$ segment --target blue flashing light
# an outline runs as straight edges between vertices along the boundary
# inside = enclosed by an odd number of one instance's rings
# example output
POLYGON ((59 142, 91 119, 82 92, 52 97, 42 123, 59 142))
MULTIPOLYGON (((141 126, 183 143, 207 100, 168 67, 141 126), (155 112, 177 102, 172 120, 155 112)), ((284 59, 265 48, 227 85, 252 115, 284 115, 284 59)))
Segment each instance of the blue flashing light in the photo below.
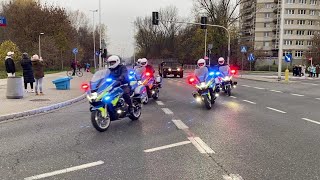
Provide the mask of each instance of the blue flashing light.
POLYGON ((212 76, 215 74, 214 72, 210 72, 209 75, 212 76))
POLYGON ((106 81, 107 82, 112 82, 112 79, 111 78, 107 78, 106 81))
POLYGON ((132 75, 134 74, 134 71, 130 71, 129 74, 132 75))
POLYGON ((107 96, 103 99, 106 101, 110 100, 111 97, 109 96, 107 96))
POLYGON ((221 73, 220 72, 216 72, 216 75, 220 75, 221 73))
POLYGON ((134 76, 129 76, 130 81, 131 80, 134 79, 134 76))

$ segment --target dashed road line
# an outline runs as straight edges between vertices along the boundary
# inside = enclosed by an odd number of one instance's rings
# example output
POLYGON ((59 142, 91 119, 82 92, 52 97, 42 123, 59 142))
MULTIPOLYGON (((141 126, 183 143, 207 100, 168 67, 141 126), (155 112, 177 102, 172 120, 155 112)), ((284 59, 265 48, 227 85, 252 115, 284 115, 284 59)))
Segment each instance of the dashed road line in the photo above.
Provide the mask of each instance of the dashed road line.
POLYGON ((232 96, 229 97, 236 99, 238 97, 232 96))
POLYGON ((242 100, 243 101, 251 104, 255 104, 257 103, 247 100, 242 100))
POLYGON ((316 100, 320 100, 320 98, 316 98, 316 100))
POLYGON ((156 103, 160 106, 164 106, 164 103, 161 101, 156 101, 156 103))
POLYGON ((296 94, 291 93, 291 95, 301 97, 305 96, 306 95, 296 94))
POLYGON ((303 120, 314 123, 320 125, 320 122, 316 121, 306 118, 302 118, 303 120))
POLYGON ((274 108, 268 107, 266 107, 267 109, 275 111, 281 113, 285 114, 287 112, 279 110, 274 108))
POLYGON ((274 90, 270 90, 271 92, 282 93, 284 93, 282 91, 274 90))
POLYGON ((252 86, 246 85, 242 85, 241 86, 246 87, 250 87, 252 86))
POLYGON ((319 86, 319 84, 309 83, 300 83, 303 84, 316 86, 319 86))
POLYGON ((257 87, 253 87, 253 88, 261 90, 264 90, 266 88, 257 87))
POLYGON ((238 174, 232 174, 228 175, 223 175, 223 179, 226 180, 245 180, 238 174))
POLYGON ((71 172, 92 167, 104 164, 104 162, 102 161, 98 161, 96 162, 85 164, 78 166, 73 167, 60 170, 51 172, 38 175, 30 177, 24 178, 24 180, 33 180, 45 178, 57 175, 71 172))
POLYGON ((172 144, 167 145, 154 148, 150 149, 144 150, 144 152, 149 153, 149 152, 153 152, 166 149, 180 146, 184 145, 189 144, 192 142, 190 141, 183 141, 181 142, 180 142, 172 144))
POLYGON ((179 129, 184 130, 182 129, 187 129, 190 128, 186 125, 180 120, 172 120, 173 122, 177 127, 179 129))
POLYGON ((173 114, 173 113, 170 109, 166 108, 162 108, 162 110, 163 110, 165 114, 173 114))
POLYGON ((198 150, 200 153, 205 154, 214 154, 215 152, 204 142, 198 137, 188 137, 188 138, 191 142, 198 150))

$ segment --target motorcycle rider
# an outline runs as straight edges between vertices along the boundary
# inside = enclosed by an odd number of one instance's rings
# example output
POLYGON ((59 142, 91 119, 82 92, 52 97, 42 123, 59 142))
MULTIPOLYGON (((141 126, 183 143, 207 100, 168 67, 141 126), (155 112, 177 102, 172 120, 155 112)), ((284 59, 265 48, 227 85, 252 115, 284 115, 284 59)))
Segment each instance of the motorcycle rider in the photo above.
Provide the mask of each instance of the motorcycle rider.
POLYGON ((196 77, 201 81, 199 82, 205 82, 208 77, 209 73, 209 71, 207 67, 206 66, 206 61, 203 59, 199 59, 197 62, 198 69, 195 69, 194 73, 196 77))
POLYGON ((129 83, 128 76, 128 72, 126 66, 120 64, 121 61, 119 57, 115 55, 111 55, 107 60, 107 62, 109 66, 110 72, 110 76, 117 81, 117 85, 121 85, 126 84, 128 85, 122 86, 122 88, 124 92, 123 97, 126 103, 128 104, 130 112, 131 114, 133 111, 133 106, 132 101, 130 95, 131 89, 129 83))
POLYGON ((147 73, 148 72, 152 74, 152 78, 155 72, 154 68, 149 64, 148 65, 148 60, 146 58, 142 58, 140 62, 140 65, 144 67, 145 67, 147 73))
POLYGON ((134 68, 135 76, 137 80, 141 80, 141 78, 143 74, 145 71, 145 67, 141 65, 141 60, 143 59, 138 59, 135 67, 134 68))
POLYGON ((219 72, 224 76, 230 76, 231 74, 231 70, 229 65, 225 63, 225 59, 222 57, 221 56, 218 60, 218 64, 219 72))

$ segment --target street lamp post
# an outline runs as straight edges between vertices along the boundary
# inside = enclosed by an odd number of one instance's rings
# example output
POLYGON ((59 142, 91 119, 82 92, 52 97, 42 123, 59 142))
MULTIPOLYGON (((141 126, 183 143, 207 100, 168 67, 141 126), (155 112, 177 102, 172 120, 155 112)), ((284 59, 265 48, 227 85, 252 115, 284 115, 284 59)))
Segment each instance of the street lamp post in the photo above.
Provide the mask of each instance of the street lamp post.
POLYGON ((101 58, 102 53, 101 52, 102 48, 102 44, 101 40, 102 42, 102 38, 101 31, 102 33, 101 26, 101 0, 99 0, 99 53, 100 51, 99 56, 99 69, 102 69, 102 56, 101 58))
POLYGON ((278 81, 281 81, 282 65, 283 48, 283 41, 284 25, 284 10, 285 12, 284 5, 285 5, 284 0, 282 0, 281 4, 281 8, 280 25, 280 33, 279 42, 278 59, 278 81))
POLYGON ((93 45, 94 43, 93 49, 94 63, 95 70, 97 68, 96 63, 96 49, 95 45, 96 47, 95 40, 95 22, 94 13, 99 11, 97 10, 90 10, 93 14, 93 45))
POLYGON ((40 33, 39 36, 39 59, 41 56, 41 35, 44 35, 44 33, 40 33))

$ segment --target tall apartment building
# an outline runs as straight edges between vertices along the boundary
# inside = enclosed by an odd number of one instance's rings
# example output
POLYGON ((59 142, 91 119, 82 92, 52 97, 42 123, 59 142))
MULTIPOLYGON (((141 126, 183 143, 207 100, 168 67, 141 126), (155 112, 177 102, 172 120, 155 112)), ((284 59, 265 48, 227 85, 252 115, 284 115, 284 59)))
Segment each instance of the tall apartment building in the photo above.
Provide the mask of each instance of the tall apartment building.
MULTIPOLYGON (((266 57, 278 57, 279 40, 280 30, 281 0, 245 0, 240 7, 240 14, 242 15, 240 21, 241 43, 250 47, 254 47, 254 51, 259 51, 266 57)), ((291 53, 293 58, 293 63, 302 63, 302 61, 306 59, 305 53, 312 44, 311 40, 314 34, 320 30, 320 0, 285 0, 284 31, 284 39, 283 50, 284 54, 291 53)))

